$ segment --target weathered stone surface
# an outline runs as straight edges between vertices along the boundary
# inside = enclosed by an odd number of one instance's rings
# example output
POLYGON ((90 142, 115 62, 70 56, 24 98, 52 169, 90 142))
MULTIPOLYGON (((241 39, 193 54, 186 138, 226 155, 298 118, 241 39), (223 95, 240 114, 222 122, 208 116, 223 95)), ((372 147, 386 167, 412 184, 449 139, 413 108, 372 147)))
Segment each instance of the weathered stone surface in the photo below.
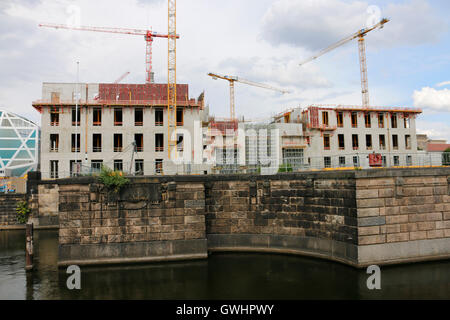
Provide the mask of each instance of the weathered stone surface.
POLYGON ((371 226, 378 226, 386 224, 386 217, 384 216, 380 216, 378 217, 374 217, 358 218, 358 226, 362 227, 371 226))

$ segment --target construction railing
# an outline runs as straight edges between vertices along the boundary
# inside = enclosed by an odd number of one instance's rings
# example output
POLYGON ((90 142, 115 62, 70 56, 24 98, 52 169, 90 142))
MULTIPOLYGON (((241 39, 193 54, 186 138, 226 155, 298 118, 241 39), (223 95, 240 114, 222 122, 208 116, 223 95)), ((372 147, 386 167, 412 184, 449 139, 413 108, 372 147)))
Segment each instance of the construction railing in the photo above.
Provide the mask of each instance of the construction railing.
POLYGON ((176 164, 172 161, 166 160, 143 161, 142 159, 131 162, 118 160, 100 163, 97 161, 91 165, 87 162, 76 166, 71 170, 67 164, 67 170, 49 171, 42 171, 42 178, 47 179, 80 176, 99 175, 102 165, 117 171, 121 171, 130 176, 169 175, 192 175, 215 174, 274 174, 282 172, 292 172, 328 170, 349 170, 395 168, 435 167, 450 166, 450 153, 425 153, 407 154, 400 153, 382 154, 382 161, 378 167, 370 163, 369 154, 352 153, 330 156, 310 157, 306 155, 302 157, 285 157, 281 160, 269 160, 267 164, 258 163, 254 164, 246 164, 232 163, 216 164, 207 163, 199 164, 188 163, 176 164))

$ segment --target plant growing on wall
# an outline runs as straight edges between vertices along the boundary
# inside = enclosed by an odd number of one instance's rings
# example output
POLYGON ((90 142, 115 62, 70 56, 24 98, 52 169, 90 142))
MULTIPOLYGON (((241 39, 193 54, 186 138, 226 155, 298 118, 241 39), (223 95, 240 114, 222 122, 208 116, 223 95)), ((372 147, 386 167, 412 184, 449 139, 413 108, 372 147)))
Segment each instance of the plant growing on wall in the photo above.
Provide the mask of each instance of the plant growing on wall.
POLYGON ((31 210, 28 206, 28 202, 26 201, 19 201, 16 208, 17 216, 17 221, 21 224, 25 224, 28 220, 29 215, 31 211, 31 210))
POLYGON ((125 178, 122 171, 114 171, 106 166, 102 166, 101 171, 99 177, 100 182, 110 191, 114 193, 119 193, 122 187, 129 183, 129 179, 125 178))
POLYGON ((293 170, 292 166, 290 165, 292 164, 286 163, 285 164, 281 164, 278 171, 279 173, 284 172, 292 172, 293 170))

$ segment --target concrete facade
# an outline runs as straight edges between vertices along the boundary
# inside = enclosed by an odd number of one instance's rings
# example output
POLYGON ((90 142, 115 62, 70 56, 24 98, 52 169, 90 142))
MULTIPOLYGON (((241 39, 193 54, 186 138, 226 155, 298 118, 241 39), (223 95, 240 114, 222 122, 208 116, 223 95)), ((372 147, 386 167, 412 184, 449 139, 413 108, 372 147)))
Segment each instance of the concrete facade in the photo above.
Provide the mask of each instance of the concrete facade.
MULTIPOLYGON (((162 100, 129 102, 128 100, 109 101, 98 99, 99 91, 99 84, 80 84, 78 88, 72 83, 43 83, 42 100, 33 102, 33 106, 41 112, 41 155, 40 159, 42 178, 48 178, 57 177, 52 172, 51 161, 57 161, 58 173, 58 178, 68 177, 73 171, 70 166, 71 162, 80 161, 84 172, 92 167, 92 162, 101 161, 112 169, 115 162, 122 161, 123 171, 137 172, 136 159, 144 162, 142 174, 146 175, 164 173, 177 173, 177 167, 169 161, 168 146, 168 116, 167 107, 162 100), (136 134, 143 134, 143 145, 137 149, 137 153, 133 155, 133 144, 136 134), (74 121, 73 114, 76 107, 76 92, 80 93, 78 107, 80 111, 79 126, 74 121), (74 152, 72 134, 80 134, 79 152, 74 152), (121 134, 121 152, 114 148, 114 134, 121 134), (135 122, 135 110, 142 110, 143 118, 138 126, 135 122), (115 121, 114 114, 116 109, 121 110, 122 116, 121 126, 115 121), (94 124, 94 109, 101 113, 101 124, 94 124), (162 148, 156 148, 156 134, 161 134, 163 138, 162 148), (94 148, 94 135, 100 135, 101 148, 94 148), (159 110, 163 112, 162 121, 157 123, 155 114, 159 110), (162 172, 155 167, 156 159, 163 162, 162 172), (58 121, 51 122, 51 112, 58 112, 58 121), (55 144, 54 139, 59 140, 55 144)), ((203 95, 197 100, 191 99, 179 103, 177 110, 182 111, 182 119, 177 125, 177 132, 185 137, 182 150, 177 153, 177 159, 195 157, 194 150, 202 151, 201 138, 201 132, 195 132, 195 124, 201 129, 201 122, 204 117, 203 95), (198 146, 194 148, 194 142, 198 142, 198 146), (200 138, 194 139, 195 133, 200 138)))
POLYGON ((305 109, 295 108, 275 117, 274 122, 279 123, 303 123, 305 129, 303 133, 306 142, 304 151, 305 161, 312 168, 362 167, 369 168, 369 162, 368 155, 372 153, 382 154, 384 167, 422 165, 431 165, 427 163, 423 163, 422 159, 428 159, 418 155, 415 118, 422 111, 415 109, 391 109, 375 108, 364 110, 360 107, 347 107, 341 106, 331 107, 319 107, 311 106, 305 109), (341 134, 343 141, 343 145, 338 142, 341 134), (357 145, 353 143, 354 135, 357 140, 357 145), (366 126, 366 116, 370 119, 366 126), (379 142, 384 138, 384 146, 379 142), (343 121, 338 121, 338 116, 343 121), (382 119, 381 125, 378 118, 382 119), (367 140, 371 142, 368 146, 367 140))

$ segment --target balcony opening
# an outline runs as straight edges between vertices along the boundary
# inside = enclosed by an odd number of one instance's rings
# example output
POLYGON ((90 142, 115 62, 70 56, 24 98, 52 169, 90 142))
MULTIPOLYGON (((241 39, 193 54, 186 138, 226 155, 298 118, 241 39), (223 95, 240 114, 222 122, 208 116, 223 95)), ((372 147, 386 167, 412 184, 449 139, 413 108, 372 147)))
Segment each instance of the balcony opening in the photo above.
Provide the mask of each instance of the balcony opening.
POLYGON ((407 149, 411 149, 411 136, 409 135, 405 135, 405 148, 407 149))
POLYGON ((183 134, 177 134, 177 149, 179 152, 183 152, 184 148, 184 138, 183 134))
POLYGON ((338 134, 338 144, 339 150, 343 150, 345 149, 344 134, 338 134))
POLYGON ((366 149, 368 150, 372 150, 372 135, 368 134, 367 136, 366 134, 366 149))
POLYGON ((399 166, 400 165, 399 160, 399 156, 393 156, 394 167, 395 166, 399 166))
POLYGON ((114 171, 123 171, 123 160, 114 160, 114 171))
POLYGON ((394 150, 398 150, 398 135, 392 135, 392 140, 393 148, 394 150))
POLYGON ((101 134, 93 134, 93 152, 102 152, 102 141, 101 134))
POLYGON ((122 152, 123 144, 122 134, 114 134, 114 152, 122 152))
POLYGON ((397 128, 397 116, 396 114, 392 114, 391 117, 391 127, 393 128, 397 128))
POLYGON ((337 115, 337 126, 339 127, 343 127, 343 114, 342 112, 338 112, 337 115))
POLYGON ((102 116, 102 109, 97 107, 96 107, 94 108, 93 109, 93 126, 101 126, 102 116))
POLYGON ((58 179, 59 175, 59 169, 58 171, 59 164, 58 160, 50 160, 50 178, 53 179, 58 179))
POLYGON ((359 167, 360 165, 359 156, 353 156, 353 166, 355 167, 359 167))
POLYGON ((52 108, 50 112, 50 125, 53 126, 59 126, 59 108, 52 108))
POLYGON ((135 108, 135 126, 143 126, 143 108, 135 108))
POLYGON ((404 127, 405 129, 409 129, 410 127, 410 120, 407 114, 405 114, 404 117, 404 127))
POLYGON ((323 136, 324 149, 326 150, 330 150, 330 136, 327 134, 323 136))
POLYGON ((378 127, 380 128, 384 128, 384 114, 382 113, 378 113, 378 127))
POLYGON ((162 174, 163 172, 163 160, 161 159, 156 159, 155 162, 155 173, 158 174, 162 174))
POLYGON ((365 127, 367 128, 371 128, 371 115, 370 113, 366 113, 365 116, 365 127))
POLYGON ((50 134, 50 152, 58 152, 59 148, 59 134, 50 134))
POLYGON ((71 151, 74 152, 80 152, 80 134, 72 134, 71 137, 71 151))
POLYGON ((351 123, 353 128, 357 128, 357 119, 358 117, 357 112, 352 112, 351 117, 351 123))
POLYGON ((353 134, 352 137, 352 144, 353 150, 357 150, 359 149, 359 145, 358 136, 357 134, 353 134))
POLYGON ((379 134, 379 145, 381 150, 385 150, 386 148, 385 139, 385 135, 381 134, 380 136, 379 134))
POLYGON ((158 152, 163 152, 164 150, 164 135, 162 134, 155 134, 155 151, 158 152))
POLYGON ((81 160, 70 160, 70 176, 77 176, 81 174, 81 160))
POLYGON ((164 122, 164 114, 162 109, 156 109, 155 112, 155 126, 163 126, 164 122))
POLYGON ((177 126, 183 126, 184 118, 184 110, 182 109, 177 109, 176 114, 176 118, 177 126))
POLYGON ((143 134, 135 134, 134 139, 135 139, 136 147, 136 152, 143 152, 144 150, 143 134))
POLYGON ((77 107, 73 107, 72 110, 72 126, 80 126, 80 122, 81 112, 80 107, 76 108, 77 107))
POLYGON ((96 173, 100 172, 103 164, 103 160, 91 160, 91 168, 92 172, 96 172, 96 173))
POLYGON ((322 114, 322 123, 324 126, 328 126, 329 124, 328 116, 328 112, 327 111, 323 111, 322 114))
POLYGON ((407 155, 406 158, 406 166, 412 166, 412 157, 411 155, 407 155))
POLYGON ((327 156, 328 157, 324 157, 324 167, 327 168, 331 168, 331 157, 327 156))
POLYGON ((122 108, 114 108, 114 126, 122 126, 123 122, 123 113, 122 108))
POLYGON ((135 175, 144 175, 144 160, 140 159, 136 159, 135 162, 135 175))

